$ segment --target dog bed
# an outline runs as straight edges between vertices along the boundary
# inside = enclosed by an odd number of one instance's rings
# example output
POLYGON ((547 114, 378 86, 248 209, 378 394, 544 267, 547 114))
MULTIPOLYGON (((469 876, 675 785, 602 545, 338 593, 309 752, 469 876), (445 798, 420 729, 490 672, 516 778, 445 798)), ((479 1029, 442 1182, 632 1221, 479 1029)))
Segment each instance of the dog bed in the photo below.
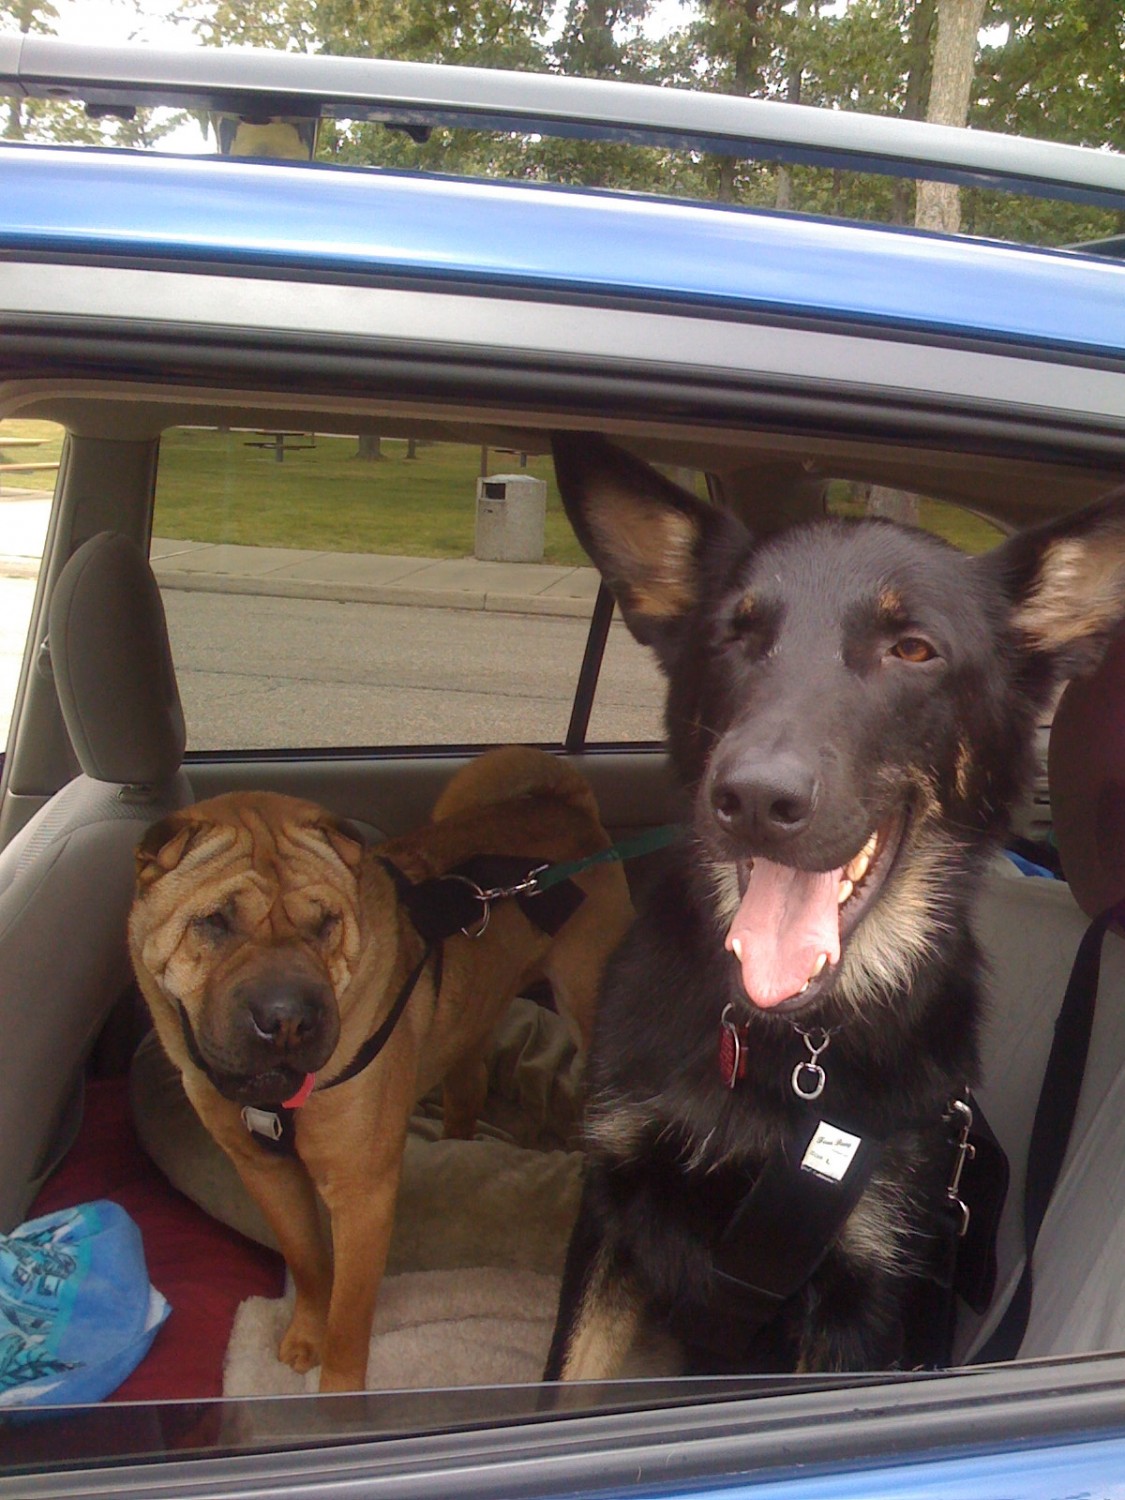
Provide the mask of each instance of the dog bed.
MULTIPOLYGON (((407 1272, 385 1278, 380 1291, 369 1354, 367 1385, 370 1390, 439 1388, 470 1384, 493 1385, 536 1382, 541 1376, 552 1334, 559 1289, 559 1278, 527 1270, 489 1266, 454 1270, 407 1272)), ((251 1297, 237 1311, 226 1358, 223 1393, 229 1397, 301 1394, 318 1390, 318 1370, 300 1376, 277 1358, 277 1348, 291 1313, 291 1295, 278 1299, 251 1297)))

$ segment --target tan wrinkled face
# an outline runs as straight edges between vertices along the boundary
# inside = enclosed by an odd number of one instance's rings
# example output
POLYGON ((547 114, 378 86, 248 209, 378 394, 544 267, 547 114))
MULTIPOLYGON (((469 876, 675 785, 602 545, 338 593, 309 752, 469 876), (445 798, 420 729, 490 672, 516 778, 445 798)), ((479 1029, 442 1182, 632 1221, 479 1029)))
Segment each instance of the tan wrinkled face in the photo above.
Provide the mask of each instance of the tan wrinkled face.
POLYGON ((255 793, 220 797, 173 815, 149 831, 137 854, 137 891, 130 919, 130 938, 137 959, 189 1021, 197 1047, 223 1092, 238 1099, 287 1097, 291 1084, 323 1066, 337 1045, 341 1007, 360 956, 361 938, 357 876, 362 846, 317 805, 273 794, 255 793))

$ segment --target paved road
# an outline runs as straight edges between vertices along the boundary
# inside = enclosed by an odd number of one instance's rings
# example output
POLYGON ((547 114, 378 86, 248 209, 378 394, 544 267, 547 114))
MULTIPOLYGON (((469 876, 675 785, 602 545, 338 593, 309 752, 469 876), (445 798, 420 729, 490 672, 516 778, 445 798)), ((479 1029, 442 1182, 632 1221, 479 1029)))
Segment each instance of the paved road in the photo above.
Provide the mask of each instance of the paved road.
MULTIPOLYGON (((405 604, 357 603, 237 592, 191 592, 169 587, 164 594, 177 669, 194 749, 259 748, 560 739, 565 731, 587 631, 586 618, 405 604)), ((0 549, 11 556, 0 572, 0 749, 4 744, 22 656, 48 502, 32 499, 2 505, 0 549)), ((590 730, 595 740, 657 738, 661 735, 661 682, 650 656, 614 622, 590 730)), ((462 563, 476 578, 499 565, 462 563)))
MULTIPOLYGON (((588 627, 583 620, 429 608, 168 591, 165 600, 174 655, 193 749, 254 748, 560 739, 565 732, 588 627)), ((591 735, 600 739, 658 738, 661 734, 661 684, 649 655, 615 623, 601 677, 591 735)))

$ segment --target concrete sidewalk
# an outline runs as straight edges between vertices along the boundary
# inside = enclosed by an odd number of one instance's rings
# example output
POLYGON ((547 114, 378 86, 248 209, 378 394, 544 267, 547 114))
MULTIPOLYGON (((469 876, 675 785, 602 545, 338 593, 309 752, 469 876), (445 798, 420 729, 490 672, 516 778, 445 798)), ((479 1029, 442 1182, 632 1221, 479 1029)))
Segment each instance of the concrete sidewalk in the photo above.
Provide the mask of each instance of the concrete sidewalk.
MULTIPOLYGON (((598 588, 598 574, 594 568, 480 561, 474 558, 442 559, 201 543, 154 538, 150 549, 154 570, 162 588, 535 614, 588 617, 598 588)), ((36 577, 51 501, 31 494, 13 495, 8 490, 0 498, 0 578, 36 577)))

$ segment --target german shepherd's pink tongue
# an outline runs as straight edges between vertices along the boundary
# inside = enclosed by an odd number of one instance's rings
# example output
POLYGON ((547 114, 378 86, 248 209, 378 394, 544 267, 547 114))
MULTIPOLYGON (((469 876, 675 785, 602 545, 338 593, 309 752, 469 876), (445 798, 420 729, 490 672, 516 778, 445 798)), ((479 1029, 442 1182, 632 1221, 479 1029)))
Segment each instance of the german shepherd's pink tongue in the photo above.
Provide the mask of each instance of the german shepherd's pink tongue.
POLYGON ((728 932, 724 946, 740 960, 744 990, 752 1003, 761 1008, 770 1008, 801 993, 810 981, 824 966, 836 963, 840 957, 839 892, 843 869, 821 873, 805 872, 755 857, 743 899, 728 932))

